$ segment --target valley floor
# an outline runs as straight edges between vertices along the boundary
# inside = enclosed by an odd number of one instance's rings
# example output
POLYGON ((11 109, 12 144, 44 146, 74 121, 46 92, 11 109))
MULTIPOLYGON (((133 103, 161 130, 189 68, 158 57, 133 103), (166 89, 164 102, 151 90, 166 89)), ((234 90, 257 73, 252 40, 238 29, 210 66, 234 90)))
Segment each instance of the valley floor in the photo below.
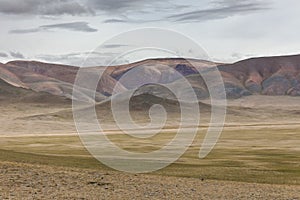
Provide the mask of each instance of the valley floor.
MULTIPOLYGON (((106 167, 92 157, 83 146, 76 132, 70 110, 70 105, 53 105, 31 104, 0 104, 0 199, 148 199, 277 199, 296 200, 300 199, 300 124, 299 120, 300 110, 299 98, 283 98, 273 97, 261 98, 260 96, 230 101, 224 130, 214 150, 204 159, 198 159, 198 153, 207 127, 205 123, 201 126, 197 136, 187 152, 176 162, 166 168, 150 174, 130 174, 114 171, 106 167)), ((165 129, 156 137, 150 140, 129 140, 120 132, 112 130, 108 131, 109 138, 125 149, 132 151, 151 151, 159 148, 174 136, 174 128, 165 129)))

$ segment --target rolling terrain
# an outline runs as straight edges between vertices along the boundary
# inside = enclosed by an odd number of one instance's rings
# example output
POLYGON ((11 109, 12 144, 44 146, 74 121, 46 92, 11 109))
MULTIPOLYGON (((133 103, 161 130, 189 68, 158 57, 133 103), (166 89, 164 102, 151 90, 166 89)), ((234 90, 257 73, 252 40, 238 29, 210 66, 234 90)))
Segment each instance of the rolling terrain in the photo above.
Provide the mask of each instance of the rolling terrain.
MULTIPOLYGON (((300 111, 299 96, 300 66, 300 56, 279 56, 281 57, 255 58, 231 64, 221 64, 196 60, 189 60, 194 66, 182 59, 151 59, 127 65, 108 67, 97 87, 96 102, 92 102, 91 107, 80 108, 84 111, 88 109, 95 109, 98 120, 101 124, 104 133, 109 139, 120 147, 128 151, 143 153, 158 150, 174 138, 181 119, 179 102, 165 86, 173 88, 184 96, 187 92, 182 77, 175 74, 173 68, 187 79, 197 94, 201 118, 197 134, 193 143, 188 149, 176 162, 165 168, 147 175, 143 174, 130 174, 114 171, 93 158, 85 148, 77 134, 72 111, 72 90, 78 67, 44 63, 32 61, 15 61, 0 65, 0 169, 1 173, 0 186, 0 199, 37 198, 92 199, 101 192, 99 199, 124 197, 129 199, 136 198, 172 199, 179 198, 230 199, 234 198, 255 199, 299 199, 300 170, 300 125, 299 121, 300 111), (213 151, 205 159, 199 159, 198 153, 210 123, 211 105, 206 85, 197 70, 205 74, 218 68, 223 78, 228 99, 228 107, 223 131, 213 151), (165 126, 154 136, 147 138, 135 138, 128 135, 116 125, 111 109, 111 103, 114 99, 120 104, 126 103, 126 94, 135 91, 129 101, 130 114, 135 123, 144 126, 150 122, 149 109, 156 104, 162 105, 168 114, 165 126), (147 74, 134 80, 126 76, 126 72, 134 71, 147 74), (150 80, 159 84, 146 84, 136 90, 133 86, 150 80), (111 96, 116 85, 118 94, 111 96), (123 76, 123 84, 116 84, 123 76)), ((138 134, 147 134, 154 130, 140 129, 128 130, 138 134)), ((90 67, 86 71, 92 75, 104 67, 90 67)), ((87 88, 81 88, 82 96, 89 92, 87 88)), ((183 102, 182 106, 189 106, 191 102, 183 102)), ((84 96, 86 100, 90 101, 92 97, 84 96)))

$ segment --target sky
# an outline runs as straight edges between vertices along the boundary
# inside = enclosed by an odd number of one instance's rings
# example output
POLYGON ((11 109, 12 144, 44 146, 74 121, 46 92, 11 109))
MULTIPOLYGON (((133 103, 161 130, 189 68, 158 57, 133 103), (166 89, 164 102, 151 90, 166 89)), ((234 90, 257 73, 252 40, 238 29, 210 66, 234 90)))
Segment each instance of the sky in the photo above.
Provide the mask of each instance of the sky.
MULTIPOLYGON (((252 57, 300 54, 300 11, 300 0, 210 0, 164 0, 46 0, 0 0, 0 62, 4 63, 13 60, 32 60, 75 65, 79 66, 88 54, 110 38, 123 32, 146 27, 164 28, 178 32, 192 39, 204 49, 213 61, 229 63, 252 57)), ((128 45, 125 40, 123 43, 118 43, 106 46, 104 51, 93 53, 94 59, 104 59, 107 55, 122 51, 122 47, 128 45)), ((119 63, 134 62, 130 59, 121 61, 119 63)), ((93 63, 86 63, 86 65, 93 65, 93 63)))

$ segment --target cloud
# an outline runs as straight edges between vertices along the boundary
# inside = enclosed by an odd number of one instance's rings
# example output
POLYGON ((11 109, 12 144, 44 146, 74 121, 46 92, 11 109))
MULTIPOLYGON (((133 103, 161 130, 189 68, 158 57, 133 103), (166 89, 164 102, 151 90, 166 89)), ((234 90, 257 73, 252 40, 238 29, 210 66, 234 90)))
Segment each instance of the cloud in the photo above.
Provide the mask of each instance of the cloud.
POLYGON ((123 23, 127 21, 123 19, 106 19, 108 20, 104 20, 103 23, 123 23))
POLYGON ((5 53, 0 52, 0 57, 5 58, 7 58, 9 56, 5 53))
POLYGON ((95 15, 98 11, 113 14, 120 14, 120 12, 125 12, 129 10, 135 10, 142 7, 147 7, 155 2, 159 2, 159 0, 155 0, 151 1, 147 0, 76 0, 78 1, 70 0, 25 0, 0 0, 0 13, 18 15, 36 15, 47 16, 70 15, 74 16, 77 15, 95 15))
POLYGON ((12 30, 8 33, 19 34, 32 33, 41 31, 41 29, 39 28, 34 28, 32 29, 20 29, 12 30))
POLYGON ((147 1, 138 1, 140 2, 126 0, 124 1, 120 0, 106 1, 102 1, 96 1, 96 8, 102 4, 106 4, 101 8, 110 12, 110 14, 119 12, 121 15, 117 18, 111 18, 103 21, 103 23, 140 23, 164 21, 186 23, 204 21, 208 20, 221 19, 236 15, 247 14, 264 10, 269 8, 269 1, 255 0, 246 0, 242 1, 236 0, 214 0, 194 1, 190 0, 190 2, 185 5, 180 4, 176 1, 170 2, 155 2, 150 6, 147 1), (204 9, 195 10, 196 7, 204 9), (118 4, 119 1, 123 2, 118 4))
MULTIPOLYGON (((48 62, 66 64, 76 66, 90 67, 91 66, 107 66, 112 61, 111 58, 117 55, 119 55, 118 54, 110 52, 79 52, 77 53, 72 53, 61 55, 40 55, 36 56, 36 60, 37 59, 48 62)), ((120 64, 129 63, 129 61, 124 59, 120 59, 113 63, 116 64, 120 64)))
MULTIPOLYGON (((113 13, 122 14, 126 12, 134 10, 136 12, 140 11, 136 8, 142 8, 149 7, 157 5, 157 3, 162 2, 159 0, 151 0, 153 1, 145 0, 87 0, 85 4, 86 5, 90 8, 92 8, 96 10, 104 11, 111 14, 113 13)), ((166 3, 167 5, 168 3, 170 7, 169 0, 167 0, 166 3)))
POLYGON ((240 59, 244 57, 244 55, 240 53, 234 52, 236 53, 232 53, 231 56, 232 58, 236 59, 240 59))
POLYGON ((55 15, 53 16, 62 15, 81 15, 86 14, 90 15, 94 12, 83 4, 79 4, 79 1, 67 0, 26 0, 27 1, 21 0, 1 0, 0 3, 0 13, 18 15, 41 15, 50 16, 55 15))
POLYGON ((146 2, 142 0, 104 0, 88 0, 87 3, 88 6, 97 9, 113 12, 118 12, 122 9, 130 8, 135 7, 139 4, 144 3, 146 2))
POLYGON ((129 45, 121 44, 109 44, 102 46, 105 48, 116 48, 125 47, 129 45))
POLYGON ((255 55, 253 54, 245 54, 234 52, 236 53, 232 53, 231 56, 234 60, 240 60, 251 57, 255 57, 255 55))
POLYGON ((64 23, 47 25, 43 25, 38 27, 39 28, 25 29, 21 29, 11 30, 10 33, 17 34, 35 33, 36 32, 47 31, 55 29, 60 29, 72 31, 87 32, 97 32, 98 30, 89 26, 87 22, 74 22, 70 23, 64 23))
POLYGON ((167 18, 172 21, 177 22, 196 22, 214 19, 220 19, 229 17, 234 15, 250 13, 263 10, 268 9, 268 7, 266 3, 262 1, 253 1, 245 0, 247 1, 229 0, 220 0, 218 1, 214 1, 213 7, 205 9, 191 11, 173 15, 168 16, 167 18))
POLYGON ((157 13, 166 13, 167 10, 173 10, 177 11, 178 5, 170 0, 163 1, 157 0, 151 0, 153 1, 145 0, 75 0, 27 0, 0 0, 0 13, 5 14, 17 15, 22 16, 27 15, 31 16, 52 17, 56 17, 64 15, 81 16, 85 16, 106 15, 109 19, 104 21, 104 23, 117 23, 130 21, 135 20, 143 20, 148 21, 144 14, 147 14, 152 17, 157 17, 157 13), (128 15, 133 20, 127 20, 128 15))
MULTIPOLYGON (((0 0, 0 13, 18 15, 29 15, 47 17, 56 17, 64 15, 80 16, 85 15, 91 16, 100 15, 108 18, 102 22, 105 23, 136 23, 140 24, 148 22, 156 22, 161 21, 186 23, 225 18, 236 15, 255 12, 267 9, 268 1, 258 0, 246 0, 242 1, 238 0, 204 0, 200 1, 194 0, 187 0, 183 3, 178 0, 173 1, 169 0, 164 1, 156 0, 96 0, 50 0, 0 0)), ((39 32, 43 27, 40 27, 38 29, 20 30, 13 31, 13 33, 20 33, 39 32)), ((81 28, 91 32, 95 29, 87 29, 85 27, 81 28)), ((45 27, 43 28, 54 28, 52 27, 45 27)))
POLYGON ((49 30, 50 29, 63 29, 75 31, 88 32, 97 32, 98 30, 89 26, 87 22, 74 22, 72 23, 64 23, 58 24, 46 25, 40 26, 40 28, 49 30))
POLYGON ((22 59, 26 58, 25 57, 22 53, 18 52, 12 52, 11 50, 10 54, 13 58, 22 59))

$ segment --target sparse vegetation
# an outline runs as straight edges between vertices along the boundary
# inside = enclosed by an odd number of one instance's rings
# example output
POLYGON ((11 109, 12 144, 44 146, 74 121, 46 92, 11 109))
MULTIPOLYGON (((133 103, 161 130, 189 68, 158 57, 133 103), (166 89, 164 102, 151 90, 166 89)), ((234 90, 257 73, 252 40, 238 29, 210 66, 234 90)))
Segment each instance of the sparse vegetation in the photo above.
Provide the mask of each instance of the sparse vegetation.
MULTIPOLYGON (((297 132, 298 129, 290 129, 262 128, 254 131, 251 126, 246 129, 240 130, 231 130, 227 127, 215 148, 207 158, 201 160, 197 157, 201 142, 205 131, 200 132, 194 143, 184 155, 175 163, 166 168, 154 173, 162 175, 186 177, 203 177, 207 179, 239 181, 279 184, 300 184, 300 167, 299 140, 297 132)), ((38 137, 7 137, 1 139, 1 147, 0 160, 5 161, 24 162, 58 166, 86 168, 98 169, 99 168, 108 170, 108 168, 90 156, 81 143, 77 136, 42 136, 38 137)), ((119 134, 110 135, 111 140, 117 143, 123 148, 130 151, 148 152, 158 148, 175 135, 171 131, 166 131, 148 141, 144 139, 138 142, 138 139, 131 140, 119 134)))
MULTIPOLYGON (((129 184, 131 179, 142 185, 146 180, 160 178, 159 184, 173 184, 172 188, 168 188, 168 191, 177 190, 175 185, 181 184, 188 188, 195 188, 195 194, 189 193, 191 197, 198 196, 209 183, 211 188, 222 183, 230 190, 237 185, 249 183, 245 196, 248 197, 248 187, 258 187, 252 192, 259 197, 264 197, 265 190, 269 191, 266 195, 271 195, 270 199, 287 194, 290 198, 299 197, 294 193, 300 185, 300 136, 299 112, 300 108, 297 103, 297 98, 282 99, 282 104, 275 104, 281 100, 276 97, 268 97, 269 101, 276 98, 268 105, 252 106, 261 100, 252 99, 248 103, 246 98, 241 102, 237 100, 229 102, 229 107, 224 130, 217 144, 211 153, 204 159, 199 159, 198 155, 200 147, 208 126, 209 109, 205 109, 202 113, 202 123, 195 141, 182 157, 168 167, 152 173, 148 179, 143 175, 133 176, 117 172, 107 167, 92 157, 82 144, 75 130, 70 104, 64 104, 18 103, 1 105, 0 120, 1 125, 0 136, 0 160, 1 166, 12 165, 22 171, 22 178, 26 179, 24 173, 32 174, 31 167, 39 167, 33 170, 50 169, 63 169, 65 176, 71 171, 81 171, 83 177, 89 176, 86 171, 93 170, 101 174, 116 174, 109 176, 112 184, 102 186, 102 181, 96 180, 97 184, 90 184, 88 190, 93 191, 99 182, 99 188, 105 190, 107 194, 116 194, 108 192, 105 188, 115 187, 119 184, 113 180, 123 177, 129 184), (262 194, 257 188, 264 188, 262 194), (258 183, 266 183, 270 185, 258 185, 258 183), (277 186, 276 193, 272 190, 277 186), (287 101, 289 106, 284 106, 287 101), (180 179, 184 177, 189 179, 180 179)), ((113 125, 112 115, 105 106, 99 105, 97 112, 99 119, 105 126, 109 139, 120 147, 129 151, 140 152, 147 152, 159 149, 174 137, 179 120, 177 113, 170 115, 166 127, 158 134, 153 137, 145 139, 137 139, 124 134, 113 125)), ((137 111, 133 109, 131 115, 137 122, 142 124, 149 121, 148 111, 144 109, 137 111)), ((56 182, 61 185, 67 179, 72 185, 76 178, 69 179, 60 175, 56 182)), ((42 170, 41 175, 46 180, 52 180, 53 172, 46 174, 42 170)), ((149 187, 157 187, 151 182, 143 186, 142 193, 149 187)), ((74 185, 85 187, 82 182, 74 185)), ((5 172, 5 177, 10 178, 10 174, 5 172)), ((33 187, 40 187, 38 181, 33 187)), ((3 182, 2 187, 6 186, 7 182, 3 182)), ((168 109, 174 109, 171 105, 168 109)), ((71 187, 68 191, 74 191, 71 187)), ((11 168, 7 167, 4 171, 11 168)))

